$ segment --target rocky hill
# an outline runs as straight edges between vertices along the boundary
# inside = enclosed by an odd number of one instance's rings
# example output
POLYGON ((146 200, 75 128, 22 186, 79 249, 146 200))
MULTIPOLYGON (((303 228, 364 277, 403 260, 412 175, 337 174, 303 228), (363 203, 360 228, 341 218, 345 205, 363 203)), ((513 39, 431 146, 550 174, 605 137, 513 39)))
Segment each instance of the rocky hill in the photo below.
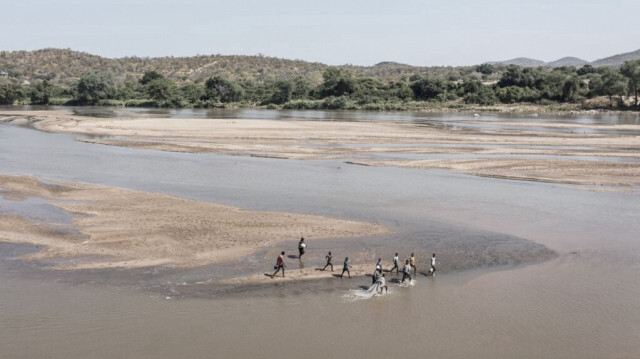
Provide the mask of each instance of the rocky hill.
POLYGON ((523 57, 509 60, 489 62, 491 64, 510 65, 514 64, 523 67, 532 67, 541 66, 556 67, 569 66, 580 67, 588 64, 595 67, 603 67, 607 66, 612 67, 617 67, 622 65, 626 61, 640 60, 640 50, 616 55, 591 62, 586 61, 575 57, 566 57, 553 61, 549 62, 523 57))
MULTIPOLYGON (((22 84, 46 79, 57 85, 68 86, 76 81, 86 70, 99 70, 111 72, 118 83, 139 80, 146 71, 156 71, 180 84, 189 83, 200 83, 213 76, 221 76, 237 82, 247 81, 256 84, 272 82, 279 79, 292 79, 300 76, 316 83, 322 82, 322 75, 328 65, 300 60, 292 60, 261 56, 215 55, 200 55, 189 57, 129 57, 113 59, 67 49, 44 49, 33 51, 0 51, 0 72, 8 72, 9 77, 22 84)), ((474 72, 475 66, 459 67, 419 67, 389 61, 379 63, 373 66, 361 66, 347 65, 339 66, 359 77, 372 77, 384 82, 389 82, 412 78, 416 76, 436 76, 454 81, 462 78, 474 72)), ((524 67, 547 66, 551 67, 564 66, 582 66, 590 63, 570 56, 549 63, 529 58, 518 58, 506 61, 494 62, 494 65, 514 64, 524 67)), ((620 66, 624 61, 640 59, 640 50, 597 60, 590 64, 594 66, 620 66)), ((488 81, 495 79, 485 74, 483 80, 488 81)))
MULTIPOLYGON (((58 85, 71 85, 87 70, 100 70, 113 73, 117 82, 132 81, 139 80, 146 71, 156 71, 180 84, 187 82, 202 82, 213 76, 222 76, 230 80, 239 81, 247 80, 256 83, 270 82, 279 79, 290 79, 302 76, 314 82, 321 82, 322 74, 328 65, 300 60, 292 60, 262 56, 216 55, 199 55, 191 57, 129 57, 113 59, 67 49, 44 49, 33 51, 0 51, 0 71, 6 71, 13 78, 22 83, 46 79, 58 85)), ((440 67, 419 67, 389 62, 368 67, 348 65, 341 66, 356 75, 374 77, 384 81, 391 81, 422 74, 446 74, 452 68, 440 67)))

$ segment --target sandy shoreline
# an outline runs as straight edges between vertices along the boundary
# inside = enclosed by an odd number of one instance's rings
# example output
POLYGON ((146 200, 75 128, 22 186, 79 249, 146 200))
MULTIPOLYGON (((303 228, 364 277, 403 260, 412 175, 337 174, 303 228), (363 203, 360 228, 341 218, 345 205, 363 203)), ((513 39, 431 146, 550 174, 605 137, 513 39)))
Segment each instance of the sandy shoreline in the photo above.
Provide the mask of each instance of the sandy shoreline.
POLYGON ((0 122, 32 126, 41 130, 91 136, 80 141, 99 144, 168 151, 293 159, 349 159, 353 163, 364 165, 448 170, 486 177, 599 186, 640 186, 640 136, 615 134, 616 131, 640 131, 640 125, 592 125, 534 122, 523 124, 515 122, 467 121, 472 124, 511 126, 517 129, 490 131, 463 129, 453 130, 444 126, 397 122, 368 121, 354 122, 320 121, 313 120, 177 119, 138 117, 111 119, 102 119, 77 116, 65 110, 51 111, 5 111, 0 114, 0 122), (594 129, 614 132, 612 134, 596 134, 582 133, 581 129, 594 129), (439 159, 406 158, 429 155, 447 156, 439 159), (371 157, 381 154, 398 158, 377 160, 371 157), (530 126, 543 127, 545 131, 532 131, 530 126))
POLYGON ((302 235, 314 241, 326 238, 347 238, 381 234, 389 231, 380 225, 316 216, 290 213, 247 211, 237 208, 182 199, 166 195, 79 183, 45 183, 34 177, 0 175, 0 194, 8 201, 21 201, 33 197, 42 198, 54 206, 73 214, 73 222, 69 224, 47 223, 17 216, 0 215, 0 242, 27 243, 45 247, 42 251, 25 257, 26 260, 45 260, 55 264, 58 259, 74 259, 61 261, 50 267, 54 269, 131 268, 170 265, 181 268, 200 266, 236 259, 286 240, 296 240, 302 235))

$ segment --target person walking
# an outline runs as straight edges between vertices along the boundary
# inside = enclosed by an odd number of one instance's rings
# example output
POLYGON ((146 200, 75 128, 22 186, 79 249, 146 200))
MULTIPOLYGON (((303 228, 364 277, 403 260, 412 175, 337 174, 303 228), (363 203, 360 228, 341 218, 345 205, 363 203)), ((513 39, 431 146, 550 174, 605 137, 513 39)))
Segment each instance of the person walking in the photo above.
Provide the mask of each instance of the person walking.
POLYGON ((411 272, 410 260, 408 258, 405 262, 405 264, 403 270, 403 277, 401 283, 404 283, 405 279, 408 278, 409 278, 410 283, 412 279, 411 275, 410 271, 411 272))
POLYGON ((282 270, 282 277, 285 277, 285 269, 286 265, 284 263, 284 257, 285 253, 283 250, 279 256, 278 255, 276 266, 276 270, 271 276, 271 278, 275 278, 274 277, 280 270, 282 270))
POLYGON ((302 256, 305 252, 306 244, 304 243, 304 239, 302 236, 298 244, 299 254, 299 258, 300 260, 302 256))
POLYGON ((345 273, 346 271, 349 276, 349 278, 351 278, 349 270, 350 266, 348 260, 349 262, 349 258, 347 257, 346 257, 343 264, 343 269, 340 277, 343 278, 344 273, 345 273))
POLYGON ((399 270, 399 265, 398 267, 399 259, 397 251, 393 259, 394 267, 389 270, 389 272, 391 272, 395 269, 396 270, 396 274, 398 274, 399 270))
POLYGON ((326 258, 327 262, 323 269, 321 270, 323 271, 328 267, 326 266, 331 266, 331 271, 335 270, 333 269, 332 260, 332 256, 331 251, 329 251, 325 258, 326 258))
POLYGON ((433 276, 435 275, 436 268, 435 267, 436 259, 436 255, 437 254, 433 253, 431 258, 431 262, 430 275, 433 276))
POLYGON ((382 272, 381 258, 379 258, 377 263, 373 274, 372 277, 373 282, 372 283, 373 285, 377 281, 380 276, 382 272))
POLYGON ((414 253, 411 253, 410 260, 410 265, 414 272, 414 277, 416 274, 417 269, 415 263, 415 258, 414 253))
POLYGON ((376 268, 372 274, 372 284, 376 284, 375 283, 380 277, 380 272, 376 268))

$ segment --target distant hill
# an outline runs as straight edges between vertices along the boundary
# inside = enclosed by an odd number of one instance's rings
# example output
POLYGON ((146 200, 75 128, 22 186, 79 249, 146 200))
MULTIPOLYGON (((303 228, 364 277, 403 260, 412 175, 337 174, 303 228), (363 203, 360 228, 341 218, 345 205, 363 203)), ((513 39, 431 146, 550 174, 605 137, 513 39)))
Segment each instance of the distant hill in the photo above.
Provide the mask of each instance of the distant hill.
POLYGON ((544 66, 547 64, 543 61, 524 57, 520 57, 513 59, 509 60, 501 61, 490 62, 490 64, 509 65, 515 65, 523 67, 531 67, 544 66))
POLYGON ((632 61, 640 59, 640 49, 635 51, 616 55, 609 57, 597 60, 590 64, 595 67, 606 66, 620 66, 626 61, 632 61))
MULTIPOLYGON (((128 57, 113 59, 67 49, 43 49, 32 51, 0 51, 0 71, 7 71, 11 77, 22 83, 37 81, 46 79, 56 84, 67 86, 75 82, 86 70, 98 70, 107 71, 113 74, 117 82, 138 81, 146 71, 156 71, 180 84, 192 82, 202 82, 213 76, 221 76, 234 81, 251 81, 255 83, 272 82, 279 79, 291 79, 301 76, 319 84, 322 80, 322 74, 329 65, 319 63, 262 56, 226 55, 200 55, 189 57, 128 57)), ((463 68, 437 67, 421 67, 389 62, 383 62, 373 66, 362 66, 346 65, 340 66, 358 76, 373 77, 386 82, 409 78, 417 75, 444 76, 463 68)))
POLYGON ((590 62, 574 57, 566 57, 550 62, 547 63, 546 66, 553 67, 561 67, 566 66, 581 67, 589 63, 590 62))
POLYGON ((374 65, 374 67, 395 66, 409 66, 411 65, 402 64, 397 62, 389 61, 382 61, 384 62, 380 62, 374 65))
POLYGON ((147 71, 157 71, 179 83, 188 80, 196 82, 205 80, 209 77, 219 75, 240 80, 249 79, 256 81, 268 81, 277 78, 291 78, 301 75, 320 78, 327 65, 299 60, 289 60, 260 56, 243 56, 201 55, 190 57, 160 57, 156 58, 130 57, 112 59, 66 49, 42 49, 44 50, 28 51, 0 52, 0 70, 7 71, 14 78, 28 81, 46 79, 59 84, 68 85, 75 81, 87 70, 101 70, 113 73, 117 81, 137 80, 147 71))
POLYGON ((591 62, 586 61, 575 57, 566 57, 550 62, 546 62, 539 60, 522 57, 510 60, 489 62, 489 64, 516 65, 523 67, 535 67, 539 66, 556 67, 568 66, 581 67, 588 64, 595 67, 617 67, 622 65, 626 61, 640 60, 640 50, 616 55, 591 62))

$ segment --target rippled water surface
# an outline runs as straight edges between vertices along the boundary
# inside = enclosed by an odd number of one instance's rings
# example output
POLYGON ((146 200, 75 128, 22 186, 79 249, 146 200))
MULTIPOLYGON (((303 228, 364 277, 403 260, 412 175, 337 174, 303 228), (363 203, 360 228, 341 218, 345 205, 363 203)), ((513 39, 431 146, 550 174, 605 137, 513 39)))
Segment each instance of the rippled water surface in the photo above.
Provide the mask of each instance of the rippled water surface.
MULTIPOLYGON (((344 301, 343 294, 370 284, 370 278, 334 279, 299 284, 272 282, 250 287, 222 287, 211 284, 213 279, 239 273, 264 271, 264 251, 224 266, 183 271, 162 268, 134 271, 123 270, 73 272, 43 271, 38 264, 20 262, 19 256, 39 249, 28 246, 0 244, 0 356, 12 358, 103 358, 244 357, 263 358, 283 355, 309 358, 342 357, 386 357, 563 358, 636 358, 640 352, 640 195, 635 189, 628 193, 586 191, 580 187, 480 178, 437 171, 352 166, 340 161, 301 161, 144 151, 82 143, 67 135, 52 134, 0 124, 0 172, 132 188, 257 209, 301 212, 379 222, 395 230, 392 235, 343 241, 311 241, 305 266, 321 265, 325 251, 339 246, 342 250, 364 252, 390 260, 394 252, 416 251, 421 268, 432 251, 438 253, 438 275, 434 278, 419 276, 414 287, 399 287, 392 274, 388 295, 355 302, 344 301)), ((171 116, 346 119, 406 120, 412 114, 375 114, 342 112, 214 111, 161 111, 156 115, 171 116)), ((66 216, 36 198, 20 202, 0 199, 1 212, 62 222, 70 220, 66 216)), ((460 122, 471 115, 420 115, 448 123, 460 122)), ((610 123, 612 118, 596 116, 591 118, 547 120, 610 123)), ((288 259, 289 265, 298 266, 297 260, 288 259)), ((295 239, 281 245, 295 246, 295 239)), ((617 123, 635 120, 621 117, 617 123)))

